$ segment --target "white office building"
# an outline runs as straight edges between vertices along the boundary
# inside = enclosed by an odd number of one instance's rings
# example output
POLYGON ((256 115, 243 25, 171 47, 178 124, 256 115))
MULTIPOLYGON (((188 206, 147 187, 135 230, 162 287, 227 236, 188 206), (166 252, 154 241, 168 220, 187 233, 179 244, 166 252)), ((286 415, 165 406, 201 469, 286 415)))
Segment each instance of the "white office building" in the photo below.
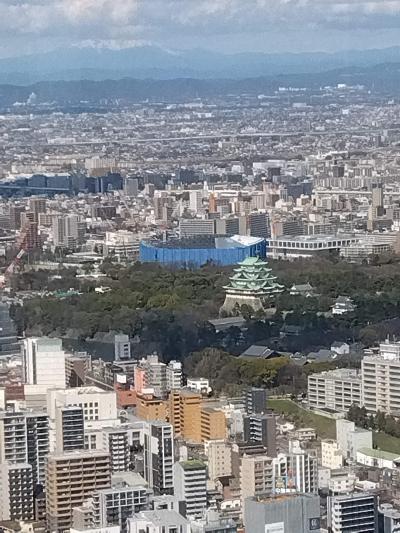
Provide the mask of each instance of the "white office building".
POLYGON ((357 370, 349 369, 338 369, 319 373, 308 376, 308 403, 310 408, 314 409, 323 408, 327 408, 345 412, 354 404, 361 405, 361 390, 362 388, 361 377, 357 370))
POLYGON ((120 262, 128 262, 137 258, 139 253, 139 235, 127 230, 119 230, 114 232, 106 232, 105 243, 104 242, 103 255, 106 257, 111 257, 120 262))
POLYGON ((23 348, 23 371, 25 384, 34 385, 42 385, 48 387, 66 387, 65 353, 62 347, 62 343, 61 339, 53 339, 45 337, 40 338, 28 338, 24 339, 23 348))
POLYGON ((315 257, 323 252, 332 251, 339 252, 344 248, 358 242, 358 237, 351 235, 324 235, 301 235, 297 236, 289 235, 283 235, 275 238, 267 239, 267 256, 276 259, 293 259, 301 257, 315 257))
POLYGON ((344 419, 338 419, 336 422, 336 440, 340 450, 344 458, 355 461, 357 457, 357 452, 362 448, 373 448, 372 439, 372 431, 371 431, 356 427, 354 422, 344 419))

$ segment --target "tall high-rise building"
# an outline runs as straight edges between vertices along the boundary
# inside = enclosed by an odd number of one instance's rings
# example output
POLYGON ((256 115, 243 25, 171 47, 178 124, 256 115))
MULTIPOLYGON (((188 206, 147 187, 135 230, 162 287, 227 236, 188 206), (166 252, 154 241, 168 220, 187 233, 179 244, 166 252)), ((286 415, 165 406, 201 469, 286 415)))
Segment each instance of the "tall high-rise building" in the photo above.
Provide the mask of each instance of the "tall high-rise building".
POLYGON ((377 499, 376 495, 363 492, 355 493, 328 497, 328 503, 327 507, 328 515, 328 524, 329 530, 333 533, 352 533, 357 532, 374 533, 378 533, 378 520, 377 499))
POLYGON ((45 475, 46 461, 50 446, 49 439, 49 416, 43 412, 28 412, 24 414, 26 422, 27 457, 27 461, 32 467, 32 476, 34 488, 38 485, 44 485, 45 479, 45 475))
POLYGON ((65 353, 62 348, 62 340, 43 337, 40 338, 28 338, 24 339, 23 352, 23 370, 25 383, 32 385, 42 385, 50 387, 65 387, 66 383, 65 360, 65 353))
POLYGON ((79 215, 73 214, 68 215, 60 215, 53 218, 52 228, 54 245, 57 247, 63 248, 76 249, 78 245, 82 243, 86 227, 85 224, 81 219, 79 215))
POLYGON ((158 494, 173 494, 174 488, 174 477, 173 473, 174 455, 173 429, 171 424, 159 421, 148 422, 144 432, 144 448, 143 452, 144 460, 144 476, 150 487, 158 494))
POLYGON ((33 221, 37 223, 39 222, 39 214, 41 213, 45 213, 46 211, 46 205, 47 201, 45 197, 31 197, 29 200, 29 209, 33 214, 33 221))
POLYGON ((207 476, 205 464, 197 460, 185 461, 174 463, 174 473, 175 481, 174 485, 176 498, 180 503, 183 514, 188 517, 201 517, 207 505, 207 476))
POLYGON ((111 487, 111 475, 109 453, 101 451, 92 450, 90 451, 76 451, 60 454, 49 454, 47 461, 46 476, 46 499, 47 529, 53 532, 61 533, 72 527, 72 509, 81 505, 89 498, 93 497, 97 490, 105 489, 111 487))
POLYGON ((12 355, 19 355, 21 352, 21 346, 18 340, 15 325, 13 321, 10 316, 10 309, 7 303, 0 302, 0 359, 4 357, 8 357, 12 355))
POLYGON ((0 520, 5 521, 13 520, 17 521, 19 520, 27 522, 34 520, 34 489, 32 475, 32 467, 29 463, 14 464, 6 462, 0 464, 0 520))
POLYGON ((250 236, 266 238, 271 236, 270 223, 269 218, 267 213, 263 212, 251 212, 248 216, 248 227, 249 225, 250 236))
POLYGON ((24 240, 25 244, 24 245, 24 249, 29 253, 33 252, 36 250, 40 249, 42 244, 41 241, 38 229, 38 223, 33 221, 28 220, 24 226, 24 233, 25 235, 24 240))
POLYGON ((25 212, 25 207, 14 204, 13 203, 10 207, 9 215, 10 219, 10 229, 15 230, 19 230, 21 227, 22 223, 22 219, 21 215, 25 212))
POLYGON ((189 208, 192 212, 197 213, 201 211, 202 211, 203 205, 203 198, 204 194, 203 190, 193 190, 189 192, 189 208))
POLYGON ((123 190, 125 195, 134 197, 137 196, 139 191, 138 186, 138 180, 139 179, 135 178, 125 177, 123 183, 123 190))
POLYGON ((373 218, 379 217, 384 215, 384 194, 383 185, 380 181, 380 183, 373 184, 372 189, 372 214, 373 218))
POLYGON ((32 475, 33 485, 43 484, 45 477, 45 460, 49 450, 49 419, 47 413, 21 412, 2 412, 0 415, 0 463, 21 464, 29 463, 32 468, 32 475))

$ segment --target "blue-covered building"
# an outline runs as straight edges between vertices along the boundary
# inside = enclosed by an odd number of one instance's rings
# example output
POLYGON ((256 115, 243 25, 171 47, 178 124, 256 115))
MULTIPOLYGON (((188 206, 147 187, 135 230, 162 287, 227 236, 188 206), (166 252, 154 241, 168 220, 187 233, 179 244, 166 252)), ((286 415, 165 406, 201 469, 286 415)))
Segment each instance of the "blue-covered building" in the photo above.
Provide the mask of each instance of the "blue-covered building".
POLYGON ((160 262, 158 263, 186 266, 194 266, 199 267, 207 263, 213 263, 225 266, 236 264, 248 257, 266 257, 266 242, 263 238, 243 236, 236 235, 231 237, 208 235, 201 235, 193 237, 164 241, 157 239, 142 241, 140 245, 140 262, 160 262))

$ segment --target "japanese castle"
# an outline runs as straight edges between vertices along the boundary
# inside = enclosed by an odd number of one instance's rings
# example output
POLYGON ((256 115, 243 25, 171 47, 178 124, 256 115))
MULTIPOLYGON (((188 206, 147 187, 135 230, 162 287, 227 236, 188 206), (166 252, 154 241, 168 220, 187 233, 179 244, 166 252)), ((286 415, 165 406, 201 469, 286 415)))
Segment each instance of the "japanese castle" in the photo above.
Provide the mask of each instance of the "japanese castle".
POLYGON ((284 291, 284 287, 276 282, 276 277, 272 274, 267 262, 258 257, 249 257, 239 263, 237 268, 234 269, 234 274, 230 277, 230 281, 229 285, 225 286, 226 296, 225 301, 220 311, 230 314, 240 310, 242 305, 247 305, 255 311, 262 310, 267 310, 274 307, 275 299, 276 295, 284 291))

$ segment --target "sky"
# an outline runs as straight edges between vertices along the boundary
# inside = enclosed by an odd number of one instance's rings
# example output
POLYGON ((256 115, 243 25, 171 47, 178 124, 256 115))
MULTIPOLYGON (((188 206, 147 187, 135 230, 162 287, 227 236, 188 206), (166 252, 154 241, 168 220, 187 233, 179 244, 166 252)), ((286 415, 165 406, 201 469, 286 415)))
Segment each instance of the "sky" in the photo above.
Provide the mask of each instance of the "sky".
POLYGON ((0 57, 13 56, 63 47, 91 45, 100 46, 125 47, 143 43, 150 43, 170 49, 206 48, 231 53, 250 51, 273 52, 331 51, 351 49, 381 48, 400 44, 400 0, 156 0, 0 0, 0 57))

